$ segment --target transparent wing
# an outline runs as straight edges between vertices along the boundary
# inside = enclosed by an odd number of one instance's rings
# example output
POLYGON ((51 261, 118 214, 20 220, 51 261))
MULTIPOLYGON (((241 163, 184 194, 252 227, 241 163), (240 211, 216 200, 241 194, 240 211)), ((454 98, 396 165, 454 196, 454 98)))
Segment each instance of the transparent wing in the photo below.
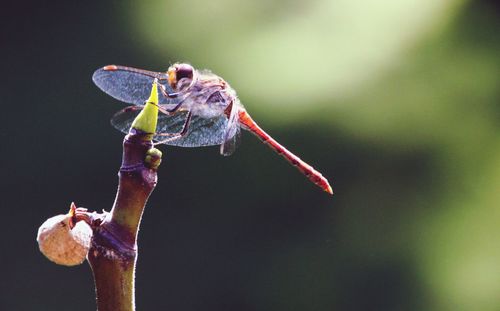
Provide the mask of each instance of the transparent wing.
MULTIPOLYGON (((204 118, 197 116, 193 116, 189 124, 187 132, 184 136, 174 140, 166 142, 165 144, 184 147, 194 147, 218 145, 222 144, 225 140, 228 121, 224 114, 220 116, 211 118, 204 118)), ((168 137, 160 134, 174 134, 181 131, 185 123, 188 111, 181 109, 172 115, 168 115, 160 113, 158 118, 157 133, 154 138, 155 141, 162 141, 168 137)), ((129 106, 115 114, 111 120, 112 126, 127 134, 134 119, 141 110, 142 106, 129 106)))
POLYGON ((226 131, 225 131, 223 143, 221 145, 220 151, 221 155, 228 156, 234 153, 234 152, 239 145, 241 138, 241 130, 238 118, 238 106, 231 103, 229 108, 231 109, 227 123, 226 131))
POLYGON ((224 156, 228 156, 232 155, 240 144, 241 140, 241 130, 239 126, 237 126, 235 130, 231 131, 233 136, 225 140, 221 147, 220 153, 224 156))
MULTIPOLYGON (((166 73, 156 72, 124 66, 114 65, 110 65, 101 68, 95 71, 92 78, 95 84, 103 91, 116 99, 130 104, 141 105, 148 99, 151 91, 151 86, 155 78, 163 85, 168 92, 173 92, 167 82, 167 77, 166 73)), ((159 105, 175 104, 180 99, 171 99, 160 94, 159 101, 159 105)))
MULTIPOLYGON (((225 130, 227 126, 227 118, 223 115, 211 118, 204 118, 197 116, 193 116, 191 120, 186 134, 180 138, 166 143, 166 144, 185 147, 193 147, 219 145, 223 143, 224 139, 225 130)), ((158 119, 157 133, 176 133, 181 131, 187 115, 187 111, 180 111, 173 116, 161 114, 158 119)), ((165 137, 159 136, 154 137, 157 141, 161 141, 165 137)))

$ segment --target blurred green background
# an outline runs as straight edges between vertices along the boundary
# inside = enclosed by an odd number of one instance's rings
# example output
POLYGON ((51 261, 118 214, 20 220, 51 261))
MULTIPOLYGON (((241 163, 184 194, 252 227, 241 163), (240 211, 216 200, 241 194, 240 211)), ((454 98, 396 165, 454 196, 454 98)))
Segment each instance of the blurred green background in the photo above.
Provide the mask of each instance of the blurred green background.
POLYGON ((166 70, 171 63, 182 60, 221 75, 235 88, 248 111, 275 138, 323 173, 332 182, 336 196, 328 197, 250 134, 244 135, 241 147, 229 158, 218 156, 218 148, 183 149, 163 146, 164 160, 159 172, 159 182, 145 212, 140 233, 137 273, 137 310, 500 310, 500 7, 496 1, 435 0, 409 0, 349 1, 345 0, 153 1, 44 2, 15 2, 2 10, 1 60, 2 128, 2 171, 0 204, 3 210, 0 259, 0 310, 95 310, 93 282, 88 264, 69 269, 50 263, 38 251, 35 239, 37 228, 47 217, 67 211, 71 201, 93 210, 109 210, 114 200, 123 136, 109 125, 111 115, 125 106, 98 90, 91 81, 92 71, 105 64, 121 64, 155 70, 166 70))

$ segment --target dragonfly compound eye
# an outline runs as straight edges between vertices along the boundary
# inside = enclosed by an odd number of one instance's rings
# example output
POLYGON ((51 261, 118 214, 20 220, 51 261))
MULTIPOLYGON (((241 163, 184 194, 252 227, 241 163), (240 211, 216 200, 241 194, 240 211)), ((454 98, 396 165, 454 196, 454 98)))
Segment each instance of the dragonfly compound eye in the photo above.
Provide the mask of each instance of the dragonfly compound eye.
POLYGON ((191 65, 187 64, 174 64, 168 71, 168 81, 170 85, 174 88, 176 88, 177 87, 179 82, 183 79, 187 79, 188 84, 190 84, 193 78, 194 74, 194 69, 191 65))
POLYGON ((184 78, 191 80, 193 79, 193 67, 187 64, 179 64, 176 69, 176 78, 177 82, 184 78))

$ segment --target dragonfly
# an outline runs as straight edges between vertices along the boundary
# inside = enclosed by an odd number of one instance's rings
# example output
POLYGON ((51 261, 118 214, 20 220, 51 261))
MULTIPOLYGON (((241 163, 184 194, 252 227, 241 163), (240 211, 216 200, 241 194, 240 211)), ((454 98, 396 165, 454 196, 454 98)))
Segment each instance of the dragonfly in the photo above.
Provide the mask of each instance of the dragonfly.
POLYGON ((157 129, 153 139, 155 144, 164 144, 185 147, 195 147, 220 145, 220 153, 225 156, 231 155, 239 145, 242 128, 252 133, 295 167, 311 181, 329 194, 334 194, 327 179, 323 175, 280 144, 262 129, 250 116, 239 100, 234 89, 222 78, 208 70, 199 70, 186 63, 175 63, 169 67, 166 72, 158 72, 118 65, 107 65, 95 71, 92 78, 95 84, 103 91, 117 100, 134 105, 125 108, 116 113, 111 120, 112 126, 127 134, 135 117, 141 110, 149 96, 153 82, 157 83, 160 93, 158 105, 160 113, 158 119, 157 129))

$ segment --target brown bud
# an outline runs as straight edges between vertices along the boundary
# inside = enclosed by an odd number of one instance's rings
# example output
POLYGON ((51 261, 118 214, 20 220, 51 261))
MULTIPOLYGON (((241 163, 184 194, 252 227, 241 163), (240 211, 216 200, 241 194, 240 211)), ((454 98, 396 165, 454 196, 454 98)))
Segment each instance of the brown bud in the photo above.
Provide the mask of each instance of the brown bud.
POLYGON ((72 266, 80 264, 85 260, 90 246, 93 232, 90 226, 83 221, 78 221, 73 228, 72 218, 74 214, 74 209, 67 214, 54 216, 48 219, 41 225, 38 231, 37 240, 41 252, 50 260, 61 265, 72 266))

